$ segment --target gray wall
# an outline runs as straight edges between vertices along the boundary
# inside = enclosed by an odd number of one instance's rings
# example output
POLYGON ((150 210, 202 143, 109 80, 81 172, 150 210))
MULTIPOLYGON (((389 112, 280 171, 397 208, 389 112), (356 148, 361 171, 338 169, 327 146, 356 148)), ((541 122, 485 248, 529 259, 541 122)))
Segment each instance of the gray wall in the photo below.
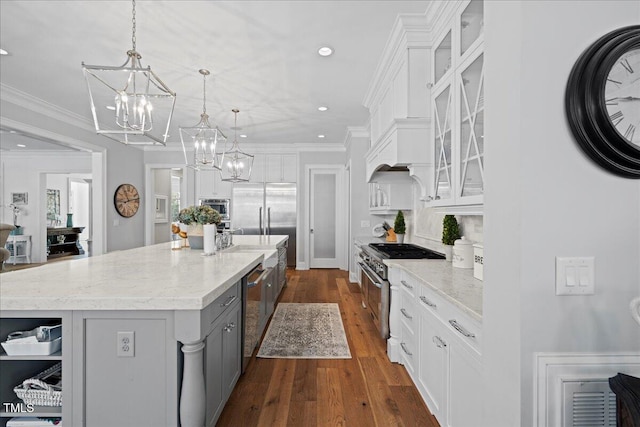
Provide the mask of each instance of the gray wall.
POLYGON ((534 393, 534 352, 640 352, 640 330, 629 315, 629 301, 640 294, 640 181, 620 178, 602 170, 580 150, 566 122, 564 110, 564 95, 567 79, 573 65, 584 49, 601 36, 614 29, 640 22, 640 1, 579 1, 485 1, 486 96, 486 176, 484 238, 485 249, 483 322, 486 407, 485 425, 498 426, 532 425, 534 393), (555 296, 555 256, 595 256, 595 296, 555 296))

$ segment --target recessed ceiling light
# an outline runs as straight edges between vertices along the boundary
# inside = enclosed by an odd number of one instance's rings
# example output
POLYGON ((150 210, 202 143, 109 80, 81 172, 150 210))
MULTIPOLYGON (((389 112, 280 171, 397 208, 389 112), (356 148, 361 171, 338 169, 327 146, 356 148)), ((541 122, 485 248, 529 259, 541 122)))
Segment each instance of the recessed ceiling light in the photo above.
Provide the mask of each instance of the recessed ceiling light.
POLYGON ((328 107, 324 106, 320 106, 319 108, 318 106, 318 110, 322 112, 324 112, 328 110, 328 107))
POLYGON ((317 138, 325 138, 325 135, 321 134, 317 136, 319 137, 317 138))
POLYGON ((106 109, 113 111, 117 110, 116 109, 116 107, 114 106, 109 105, 105 107, 107 108, 106 109))
POLYGON ((8 55, 8 51, 7 51, 4 49, 0 49, 0 55, 8 55))
POLYGON ((26 145, 24 144, 17 144, 17 147, 24 148, 26 148, 26 145))
POLYGON ((318 49, 318 54, 321 56, 325 57, 329 56, 333 53, 333 49, 332 48, 327 46, 324 46, 318 49))
POLYGON ((245 134, 238 135, 242 138, 247 138, 247 135, 246 134, 245 134))

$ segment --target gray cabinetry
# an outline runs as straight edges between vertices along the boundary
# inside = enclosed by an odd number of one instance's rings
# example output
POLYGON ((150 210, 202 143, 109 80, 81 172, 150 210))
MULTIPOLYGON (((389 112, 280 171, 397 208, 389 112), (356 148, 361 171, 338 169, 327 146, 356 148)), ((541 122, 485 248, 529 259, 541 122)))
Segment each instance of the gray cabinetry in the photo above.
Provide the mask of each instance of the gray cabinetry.
POLYGON ((242 318, 240 301, 236 301, 226 310, 224 315, 215 322, 210 333, 206 338, 205 353, 206 422, 206 426, 214 426, 240 375, 241 367, 240 351, 241 347, 241 324, 242 318))

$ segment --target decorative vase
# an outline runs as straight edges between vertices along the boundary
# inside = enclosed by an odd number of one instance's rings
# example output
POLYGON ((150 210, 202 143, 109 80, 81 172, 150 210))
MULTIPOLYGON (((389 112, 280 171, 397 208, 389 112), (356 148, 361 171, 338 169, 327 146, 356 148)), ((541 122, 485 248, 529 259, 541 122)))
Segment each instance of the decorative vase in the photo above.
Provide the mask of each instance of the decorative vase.
POLYGON ((442 249, 447 261, 451 262, 452 260, 452 250, 453 246, 451 245, 443 245, 442 249))
POLYGON ((396 232, 397 243, 401 244, 404 243, 405 234, 397 234, 396 232))
POLYGON ((203 224, 193 223, 187 226, 187 236, 191 249, 196 249, 203 250, 203 239, 204 233, 203 224))
POLYGON ((70 227, 69 228, 73 227, 73 214, 71 213, 67 213, 67 216, 66 227, 70 227))

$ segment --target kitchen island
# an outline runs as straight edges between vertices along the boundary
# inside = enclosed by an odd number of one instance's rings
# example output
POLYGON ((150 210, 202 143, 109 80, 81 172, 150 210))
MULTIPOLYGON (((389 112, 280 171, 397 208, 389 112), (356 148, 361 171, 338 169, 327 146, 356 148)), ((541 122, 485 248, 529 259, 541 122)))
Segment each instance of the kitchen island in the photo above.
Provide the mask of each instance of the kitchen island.
POLYGON ((50 356, 10 356, 0 352, 0 400, 4 403, 16 400, 12 389, 23 380, 54 363, 62 362, 63 406, 55 408, 37 407, 35 413, 22 413, 18 406, 3 407, 1 426, 8 417, 30 415, 62 417, 65 426, 152 426, 199 426, 214 424, 240 373, 242 279, 262 261, 265 254, 286 243, 287 236, 243 236, 242 245, 205 257, 200 250, 172 251, 168 243, 109 253, 101 256, 51 264, 40 267, 3 274, 0 283, 0 339, 5 340, 7 333, 49 323, 62 323, 62 351, 50 356))

